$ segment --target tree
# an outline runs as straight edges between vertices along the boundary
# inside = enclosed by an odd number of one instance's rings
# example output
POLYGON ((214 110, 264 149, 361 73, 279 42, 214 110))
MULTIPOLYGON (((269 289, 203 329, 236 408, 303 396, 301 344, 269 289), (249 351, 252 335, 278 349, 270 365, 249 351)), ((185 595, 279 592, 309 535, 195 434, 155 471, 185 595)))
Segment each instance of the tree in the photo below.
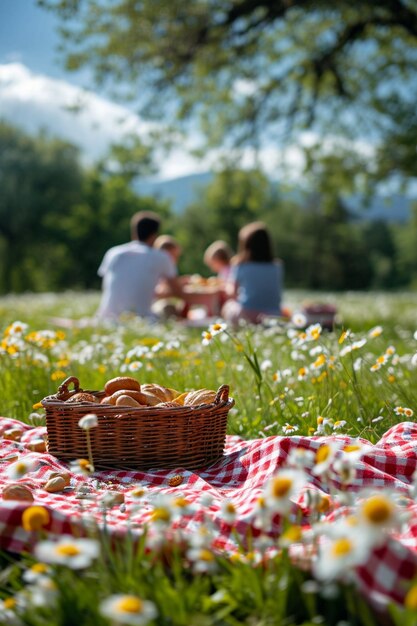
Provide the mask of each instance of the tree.
POLYGON ((43 135, 32 137, 5 123, 0 121, 0 232, 2 261, 1 266, 0 289, 5 292, 13 290, 37 289, 46 287, 45 275, 48 271, 52 275, 49 280, 52 285, 56 258, 63 256, 60 242, 48 239, 48 219, 53 215, 56 220, 62 219, 70 212, 73 205, 81 199, 83 176, 79 161, 77 148, 64 141, 49 138, 43 135))
POLYGON ((39 4, 54 9, 62 19, 66 62, 69 70, 90 64, 98 82, 120 84, 123 92, 137 97, 142 113, 159 118, 173 112, 180 120, 198 113, 203 128, 213 143, 240 145, 259 145, 260 139, 270 142, 286 133, 291 128, 317 128, 324 132, 342 131, 375 139, 375 131, 393 117, 407 101, 415 102, 417 49, 417 0, 279 0, 101 0, 38 0, 39 4))
POLYGON ((212 181, 207 187, 200 190, 199 200, 187 208, 183 216, 173 225, 178 237, 187 253, 187 258, 182 261, 181 268, 185 271, 199 271, 206 275, 207 271, 202 262, 203 251, 213 240, 222 239, 228 242, 232 249, 236 249, 238 230, 247 223, 267 216, 272 204, 272 191, 270 181, 260 170, 243 171, 233 167, 228 167, 217 173, 212 181))
POLYGON ((134 212, 142 210, 154 210, 168 220, 170 210, 167 204, 151 198, 140 197, 130 185, 133 176, 149 166, 149 153, 138 148, 135 142, 133 152, 112 150, 109 155, 114 173, 109 173, 106 160, 88 171, 81 166, 77 148, 66 142, 43 135, 33 137, 14 127, 0 121, 0 293, 27 290, 36 291, 99 287, 97 269, 105 251, 110 247, 128 240, 130 236, 129 221, 134 212), (118 168, 115 156, 120 156, 121 164, 118 168))

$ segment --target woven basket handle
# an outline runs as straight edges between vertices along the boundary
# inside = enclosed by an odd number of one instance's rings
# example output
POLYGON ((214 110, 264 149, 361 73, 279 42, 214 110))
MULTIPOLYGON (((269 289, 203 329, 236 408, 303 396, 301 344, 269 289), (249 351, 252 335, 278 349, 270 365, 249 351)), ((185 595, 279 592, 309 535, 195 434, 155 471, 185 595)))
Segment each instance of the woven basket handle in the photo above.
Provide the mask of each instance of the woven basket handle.
POLYGON ((65 401, 72 393, 69 389, 69 385, 73 384, 74 388, 74 393, 81 391, 79 384, 79 380, 75 376, 71 376, 64 380, 63 382, 59 387, 56 396, 57 399, 65 401))
MULTIPOLYGON (((220 386, 217 392, 214 403, 217 404, 223 403, 227 403, 229 399, 229 386, 227 385, 224 385, 220 386)), ((234 405, 234 400, 230 398, 230 400, 234 405)))

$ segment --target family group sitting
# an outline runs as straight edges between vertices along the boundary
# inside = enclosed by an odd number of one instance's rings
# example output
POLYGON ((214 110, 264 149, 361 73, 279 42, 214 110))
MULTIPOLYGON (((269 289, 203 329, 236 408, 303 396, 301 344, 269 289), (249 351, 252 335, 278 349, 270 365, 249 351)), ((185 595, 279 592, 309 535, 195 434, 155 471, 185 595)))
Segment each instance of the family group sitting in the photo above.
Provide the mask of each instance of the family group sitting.
MULTIPOLYGON (((139 212, 131 218, 131 242, 113 247, 107 251, 97 272, 102 278, 102 295, 98 316, 107 319, 118 319, 122 314, 132 313, 145 318, 153 319, 157 316, 155 304, 160 299, 175 298, 181 302, 181 308, 175 312, 185 318, 196 301, 195 295, 190 287, 193 278, 178 276, 177 264, 182 249, 170 235, 159 235, 160 220, 157 214, 150 212, 139 212)), ((283 273, 282 262, 273 258, 271 237, 265 224, 261 222, 253 222, 245 226, 239 231, 237 252, 235 256, 224 241, 216 241, 208 247, 204 254, 204 262, 217 276, 216 282, 220 295, 221 308, 217 313, 227 321, 235 323, 242 319, 252 323, 259 323, 265 315, 280 316, 283 273)))

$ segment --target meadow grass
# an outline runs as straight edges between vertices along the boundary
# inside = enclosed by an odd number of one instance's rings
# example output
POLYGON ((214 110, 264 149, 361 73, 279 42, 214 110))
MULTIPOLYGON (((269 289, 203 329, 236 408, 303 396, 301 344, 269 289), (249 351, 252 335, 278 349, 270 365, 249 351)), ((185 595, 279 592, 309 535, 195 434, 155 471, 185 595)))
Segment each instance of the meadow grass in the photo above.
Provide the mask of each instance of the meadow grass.
MULTIPOLYGON (((156 382, 182 392, 202 388, 215 389, 226 383, 236 404, 229 414, 228 433, 248 439, 277 435, 343 434, 376 442, 393 424, 410 419, 417 408, 416 372, 417 364, 417 293, 321 294, 320 301, 338 305, 337 323, 333 333, 313 327, 306 332, 279 321, 260 328, 243 327, 202 335, 202 329, 188 328, 173 322, 151 325, 128 316, 121 325, 81 323, 95 313, 99 294, 68 293, 14 296, 0 298, 0 382, 1 414, 29 423, 42 423, 43 411, 32 406, 55 390, 67 376, 76 375, 83 389, 103 389, 105 381, 122 373, 134 376, 142 382, 156 382), (60 316, 78 321, 73 327, 63 329, 57 320, 60 316)), ((216 554, 216 568, 199 574, 185 564, 181 549, 175 547, 160 559, 145 549, 146 541, 134 547, 127 541, 110 551, 110 539, 100 533, 100 556, 80 573, 58 564, 48 575, 52 590, 40 592, 38 605, 23 594, 22 576, 33 562, 30 556, 18 560, 3 554, 4 571, 0 578, 0 593, 4 600, 0 613, 0 622, 48 625, 128 623, 140 623, 141 611, 127 610, 108 619, 98 608, 98 602, 119 592, 150 600, 157 611, 157 617, 149 617, 150 623, 180 625, 228 624, 232 625, 303 624, 378 624, 380 619, 350 585, 333 582, 315 587, 308 573, 292 565, 284 548, 277 557, 255 567, 250 557, 232 561, 216 554)), ((318 300, 315 295, 302 292, 288 292, 285 303, 295 311, 302 302, 318 300)), ((415 624, 415 610, 396 607, 392 618, 399 624, 415 624)))

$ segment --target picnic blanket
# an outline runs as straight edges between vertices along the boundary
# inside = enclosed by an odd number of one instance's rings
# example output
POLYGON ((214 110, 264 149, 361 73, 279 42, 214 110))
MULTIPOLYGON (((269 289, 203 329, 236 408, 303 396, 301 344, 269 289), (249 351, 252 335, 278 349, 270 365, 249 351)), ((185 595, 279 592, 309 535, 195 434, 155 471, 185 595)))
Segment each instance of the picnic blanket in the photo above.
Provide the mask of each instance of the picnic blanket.
MULTIPOLYGON (((0 489, 13 482, 6 471, 18 454, 34 461, 32 470, 20 479, 32 490, 35 504, 44 506, 50 512, 50 521, 46 530, 58 534, 81 534, 87 517, 91 518, 101 527, 105 524, 108 531, 116 536, 125 534, 128 527, 131 533, 140 533, 152 510, 152 495, 180 493, 190 502, 199 501, 203 492, 212 496, 205 513, 217 530, 219 549, 231 552, 238 549, 235 533, 244 536, 253 523, 254 509, 266 482, 278 469, 284 466, 289 455, 295 447, 315 451, 326 442, 338 440, 349 443, 352 439, 343 435, 330 437, 272 436, 255 440, 244 440, 237 436, 227 436, 224 456, 219 462, 203 471, 193 472, 180 468, 142 472, 116 470, 96 471, 91 477, 72 473, 70 487, 59 493, 49 493, 42 488, 52 472, 68 472, 69 465, 48 454, 31 452, 31 443, 46 434, 46 427, 32 427, 8 418, 0 418, 0 435, 15 427, 24 431, 20 442, 0 438, 0 489), (113 491, 125 493, 125 504, 104 511, 100 498, 113 491), (141 500, 141 508, 132 519, 131 509, 134 504, 128 494, 137 485, 146 486, 148 497, 141 500), (221 513, 221 505, 226 498, 232 502, 237 512, 233 533, 221 513), (86 501, 79 498, 79 488, 83 483, 91 496, 86 501), (173 488, 169 483, 173 476, 180 477, 181 483, 173 488)), ((357 580, 362 591, 370 598, 381 594, 392 600, 401 602, 407 590, 407 583, 417 575, 417 505, 409 496, 409 487, 417 467, 417 424, 406 422, 394 426, 374 445, 369 444, 366 455, 358 462, 356 475, 350 490, 389 488, 405 496, 410 517, 409 521, 402 531, 374 549, 367 563, 357 569, 357 580)), ((29 502, 0 500, 0 548, 14 552, 28 551, 36 538, 22 528, 22 514, 29 502)), ((181 529, 186 532, 194 533, 202 510, 183 519, 181 529)), ((321 477, 312 474, 308 487, 324 493, 328 490, 328 484, 323 484, 321 477)), ((301 493, 294 498, 294 507, 298 508, 299 518, 307 520, 304 500, 301 493)), ((278 524, 275 530, 280 533, 278 524)))

